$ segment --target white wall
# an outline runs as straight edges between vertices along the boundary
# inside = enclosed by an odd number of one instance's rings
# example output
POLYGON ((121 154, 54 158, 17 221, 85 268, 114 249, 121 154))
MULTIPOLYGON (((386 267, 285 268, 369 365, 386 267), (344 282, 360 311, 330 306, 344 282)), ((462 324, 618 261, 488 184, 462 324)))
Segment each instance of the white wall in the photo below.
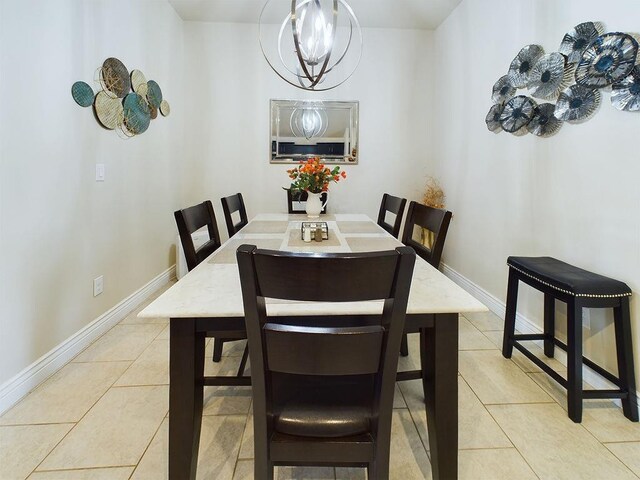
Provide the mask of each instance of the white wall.
MULTIPOLYGON (((507 71, 510 61, 525 44, 539 43, 549 52, 557 50, 565 32, 582 21, 604 21, 608 31, 637 32, 640 4, 635 0, 614 0, 604 3, 593 0, 465 0, 435 32, 436 67, 434 123, 436 140, 433 160, 447 196, 447 205, 454 213, 443 260, 454 269, 500 299, 505 299, 507 274, 506 259, 509 255, 548 255, 626 282, 637 293, 632 302, 636 371, 640 373, 640 313, 637 298, 640 293, 640 154, 637 147, 637 137, 640 130, 640 114, 621 112, 611 106, 608 93, 603 94, 603 106, 593 119, 581 125, 566 124, 556 136, 545 140, 529 135, 520 138, 504 133, 494 135, 485 128, 484 119, 491 105, 491 89, 494 82, 507 71)), ((615 361, 612 316, 591 310, 591 329, 586 331, 586 353, 615 371, 615 361)), ((519 311, 542 325, 542 297, 525 291, 520 298, 519 311)))
POLYGON ((182 187, 183 126, 190 122, 184 111, 183 78, 183 23, 168 2, 116 0, 0 0, 0 250, 2 258, 0 272, 0 385, 173 264, 174 230, 172 211, 183 204, 182 187), (147 133, 126 141, 98 126, 91 110, 77 106, 70 95, 71 84, 80 79, 92 84, 96 69, 110 55, 121 59, 129 69, 137 68, 159 83, 172 107, 171 116, 153 121, 147 133), (92 279, 103 274, 105 293, 93 299, 92 279), (95 183, 95 163, 106 164, 106 183, 95 183))
POLYGON ((329 92, 308 93, 286 84, 269 67, 260 52, 257 25, 186 22, 185 27, 186 69, 189 73, 189 111, 187 133, 190 169, 199 173, 191 180, 190 203, 209 198, 213 201, 221 228, 221 234, 226 235, 219 198, 239 192, 243 193, 249 216, 268 211, 286 212, 286 197, 281 188, 289 185, 285 165, 269 165, 269 99, 323 99, 360 101, 360 165, 346 167, 349 176, 347 180, 331 186, 329 198, 329 212, 363 212, 375 217, 384 191, 410 198, 420 199, 428 169, 428 152, 431 147, 433 129, 427 109, 432 101, 432 32, 407 30, 365 29, 363 58, 353 77, 343 85, 329 92))

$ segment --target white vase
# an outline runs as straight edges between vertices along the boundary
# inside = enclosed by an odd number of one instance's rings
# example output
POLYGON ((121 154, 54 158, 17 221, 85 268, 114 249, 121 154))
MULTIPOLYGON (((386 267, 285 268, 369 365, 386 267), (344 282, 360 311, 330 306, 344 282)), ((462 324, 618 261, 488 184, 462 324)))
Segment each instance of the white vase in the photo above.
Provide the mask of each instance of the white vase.
POLYGON ((318 218, 322 210, 323 206, 321 200, 321 193, 314 193, 308 192, 308 198, 306 204, 306 211, 308 218, 318 218))

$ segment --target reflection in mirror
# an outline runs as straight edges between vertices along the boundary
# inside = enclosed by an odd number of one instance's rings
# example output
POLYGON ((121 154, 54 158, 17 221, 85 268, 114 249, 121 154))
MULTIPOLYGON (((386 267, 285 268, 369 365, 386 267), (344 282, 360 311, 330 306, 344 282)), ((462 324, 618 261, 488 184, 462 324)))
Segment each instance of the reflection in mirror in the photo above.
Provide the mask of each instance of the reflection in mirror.
POLYGON ((358 163, 358 124, 359 102, 292 100, 271 100, 271 163, 288 163, 300 161, 310 157, 320 157, 324 163, 343 163, 354 164, 358 163))

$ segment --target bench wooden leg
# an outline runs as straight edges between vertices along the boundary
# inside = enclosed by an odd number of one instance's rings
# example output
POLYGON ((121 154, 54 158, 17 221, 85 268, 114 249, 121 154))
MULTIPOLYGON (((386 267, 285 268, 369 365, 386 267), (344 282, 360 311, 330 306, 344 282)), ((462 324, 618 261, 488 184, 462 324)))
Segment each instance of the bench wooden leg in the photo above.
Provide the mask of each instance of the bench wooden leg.
POLYGON ((511 358, 513 350, 513 337, 515 330, 516 307, 518 292, 518 284, 519 280, 516 272, 513 268, 509 270, 506 307, 503 337, 503 344, 502 353, 505 358, 511 358))
POLYGON ((631 421, 638 422, 639 418, 635 382, 634 361, 632 343, 632 334, 630 324, 629 297, 622 297, 619 306, 614 308, 614 316, 618 373, 621 389, 628 391, 628 397, 622 400, 623 414, 631 421))
POLYGON ((545 292, 544 299, 544 333, 545 337, 544 342, 544 353, 547 357, 552 358, 554 357, 554 348, 555 326, 555 298, 551 295, 545 292))
POLYGON ((582 389, 582 313, 582 304, 578 301, 574 299, 567 302, 567 331, 568 329, 567 359, 568 375, 567 373, 568 414, 572 421, 576 423, 580 423, 582 419, 582 402, 583 398, 582 389))

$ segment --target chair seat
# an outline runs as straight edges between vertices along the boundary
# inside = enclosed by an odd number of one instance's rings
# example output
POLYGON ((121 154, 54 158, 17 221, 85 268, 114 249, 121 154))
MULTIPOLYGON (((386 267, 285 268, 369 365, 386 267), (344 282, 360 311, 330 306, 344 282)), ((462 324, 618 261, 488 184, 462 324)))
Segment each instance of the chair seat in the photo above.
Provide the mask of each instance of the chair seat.
POLYGON ((350 436, 362 434, 370 431, 371 409, 364 406, 352 405, 345 405, 335 400, 333 404, 327 403, 306 404, 292 403, 284 407, 274 419, 274 427, 275 431, 288 435, 308 437, 333 438, 350 436))
POLYGON ((330 438, 352 436, 366 433, 371 431, 372 401, 371 403, 372 388, 371 379, 366 377, 359 380, 342 377, 341 381, 334 377, 329 377, 339 388, 334 387, 324 382, 302 377, 295 392, 285 393, 286 400, 274 408, 274 430, 280 433, 290 435, 308 437, 330 438))
POLYGON ((551 257, 518 257, 512 256, 507 259, 508 266, 533 279, 562 292, 579 297, 621 297, 631 295, 632 291, 625 283, 571 265, 551 257))

